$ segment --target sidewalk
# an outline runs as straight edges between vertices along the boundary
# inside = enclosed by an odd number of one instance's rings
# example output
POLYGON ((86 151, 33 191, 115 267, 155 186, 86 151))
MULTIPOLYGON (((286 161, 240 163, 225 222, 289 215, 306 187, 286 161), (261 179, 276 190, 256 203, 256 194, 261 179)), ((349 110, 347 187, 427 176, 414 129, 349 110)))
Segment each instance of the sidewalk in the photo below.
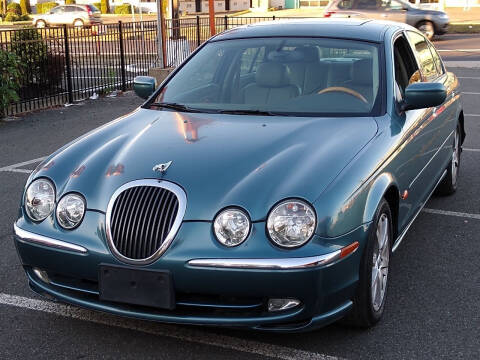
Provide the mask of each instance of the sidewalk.
MULTIPOLYGON (((323 17, 324 9, 322 8, 301 8, 299 9, 287 9, 272 11, 265 11, 255 10, 238 16, 240 17, 270 17, 274 16, 279 17, 323 17)), ((467 11, 463 11, 463 7, 457 7, 455 8, 447 8, 446 11, 449 16, 452 23, 480 23, 480 7, 474 7, 467 11)))

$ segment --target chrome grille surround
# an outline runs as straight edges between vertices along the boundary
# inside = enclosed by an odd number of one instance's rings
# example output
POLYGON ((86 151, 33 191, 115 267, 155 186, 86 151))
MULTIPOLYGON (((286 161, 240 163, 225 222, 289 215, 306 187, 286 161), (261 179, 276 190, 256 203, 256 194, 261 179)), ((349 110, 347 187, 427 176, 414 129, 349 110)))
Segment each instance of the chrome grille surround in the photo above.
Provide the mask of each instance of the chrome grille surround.
POLYGON ((181 187, 173 183, 167 181, 155 179, 143 179, 129 182, 118 188, 113 194, 107 206, 106 217, 106 231, 107 243, 114 256, 124 263, 139 265, 147 265, 157 260, 168 248, 175 237, 181 225, 186 209, 186 203, 187 201, 186 194, 181 187), (176 195, 178 202, 178 208, 176 216, 170 230, 158 249, 153 254, 146 258, 140 259, 136 259, 130 258, 122 254, 116 247, 113 238, 111 225, 112 217, 112 213, 115 202, 120 195, 126 190, 135 187, 156 187, 168 190, 176 195))

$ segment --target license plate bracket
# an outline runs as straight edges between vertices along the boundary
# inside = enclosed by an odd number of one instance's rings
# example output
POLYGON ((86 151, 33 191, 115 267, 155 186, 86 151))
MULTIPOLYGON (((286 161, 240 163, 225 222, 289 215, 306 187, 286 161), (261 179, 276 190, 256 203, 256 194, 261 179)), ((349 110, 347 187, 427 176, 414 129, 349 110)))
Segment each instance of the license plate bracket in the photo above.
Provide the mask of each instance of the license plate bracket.
POLYGON ((163 309, 171 310, 175 308, 175 295, 171 273, 167 270, 157 270, 135 269, 124 266, 101 264, 99 268, 99 291, 101 300, 153 307, 163 309))

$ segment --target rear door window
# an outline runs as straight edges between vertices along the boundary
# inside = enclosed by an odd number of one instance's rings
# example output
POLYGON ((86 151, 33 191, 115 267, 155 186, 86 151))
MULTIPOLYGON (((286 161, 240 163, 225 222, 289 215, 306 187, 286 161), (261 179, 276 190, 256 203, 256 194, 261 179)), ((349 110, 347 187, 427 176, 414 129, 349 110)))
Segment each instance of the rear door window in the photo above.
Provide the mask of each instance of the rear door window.
POLYGON ((443 66, 443 64, 439 55, 433 45, 429 44, 429 47, 433 57, 437 70, 438 74, 441 75, 445 73, 443 66))
POLYGON ((411 46, 415 50, 420 67, 423 77, 423 81, 429 81, 435 78, 439 75, 437 71, 436 65, 428 44, 427 40, 420 34, 412 31, 408 31, 408 35, 411 46))

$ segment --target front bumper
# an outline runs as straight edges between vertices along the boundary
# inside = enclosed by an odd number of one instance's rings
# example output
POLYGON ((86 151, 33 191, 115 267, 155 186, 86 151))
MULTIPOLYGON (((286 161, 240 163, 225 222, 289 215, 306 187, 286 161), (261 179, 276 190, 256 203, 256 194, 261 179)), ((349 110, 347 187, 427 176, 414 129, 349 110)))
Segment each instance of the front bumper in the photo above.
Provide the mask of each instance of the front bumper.
POLYGON ((175 310, 164 310, 103 301, 99 299, 98 278, 98 268, 100 264, 124 265, 112 256, 106 242, 104 228, 105 216, 100 212, 87 211, 82 226, 71 232, 51 228, 54 223, 33 224, 21 218, 15 226, 15 243, 31 287, 36 292, 82 307, 135 318, 165 322, 236 327, 240 326, 272 331, 301 331, 326 325, 339 319, 349 311, 358 279, 358 271, 363 247, 369 226, 362 226, 341 238, 331 239, 315 238, 311 247, 319 249, 327 247, 332 251, 311 257, 311 250, 305 247, 295 250, 296 254, 273 247, 264 235, 264 223, 253 223, 250 249, 238 250, 238 257, 233 258, 232 249, 223 249, 211 236, 211 223, 189 222, 183 223, 174 241, 164 255, 154 263, 140 268, 171 271, 173 277, 176 302, 175 310), (291 309, 278 312, 268 312, 266 305, 269 298, 295 298, 301 300, 301 304, 291 309), (359 241, 359 249, 343 259, 339 259, 340 247, 359 241), (204 262, 214 260, 230 261, 230 266, 220 266, 204 262), (38 268, 48 274, 48 282, 33 270, 38 268), (238 263, 258 264, 260 260, 261 266, 237 267, 238 263), (252 253, 265 254, 265 257, 241 256, 252 253))

